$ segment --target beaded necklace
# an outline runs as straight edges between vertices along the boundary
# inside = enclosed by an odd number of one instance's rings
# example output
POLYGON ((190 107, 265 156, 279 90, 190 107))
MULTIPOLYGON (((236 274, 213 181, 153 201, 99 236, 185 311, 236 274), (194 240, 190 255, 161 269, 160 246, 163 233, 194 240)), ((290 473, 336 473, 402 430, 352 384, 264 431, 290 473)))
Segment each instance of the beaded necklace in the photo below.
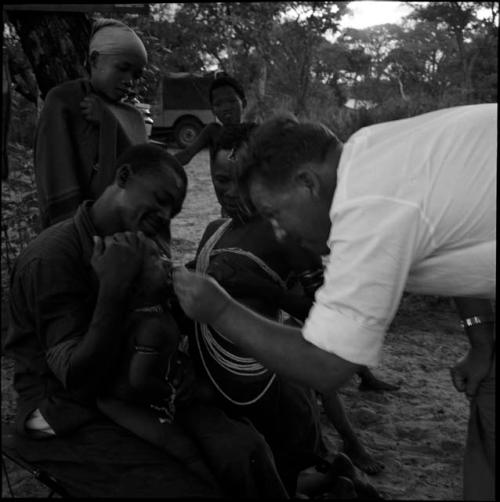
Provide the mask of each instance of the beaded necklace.
MULTIPOLYGON (((226 338, 214 328, 203 323, 196 323, 195 330, 195 337, 202 363, 209 378, 217 390, 230 402, 237 405, 251 405, 262 398, 275 380, 276 375, 270 371, 253 358, 239 356, 228 350, 217 340, 218 336, 233 346, 231 341, 226 338), (222 369, 240 377, 250 377, 269 375, 269 379, 257 395, 248 400, 237 400, 224 391, 212 373, 205 357, 203 348, 205 348, 209 357, 222 369)), ((275 281, 285 290, 285 283, 278 274, 274 271, 262 260, 251 252, 236 248, 225 248, 213 249, 215 245, 231 225, 231 218, 218 228, 201 249, 197 259, 196 270, 200 272, 206 273, 211 257, 223 253, 231 253, 246 256, 258 265, 275 281)), ((283 322, 283 312, 279 310, 278 321, 283 322)))

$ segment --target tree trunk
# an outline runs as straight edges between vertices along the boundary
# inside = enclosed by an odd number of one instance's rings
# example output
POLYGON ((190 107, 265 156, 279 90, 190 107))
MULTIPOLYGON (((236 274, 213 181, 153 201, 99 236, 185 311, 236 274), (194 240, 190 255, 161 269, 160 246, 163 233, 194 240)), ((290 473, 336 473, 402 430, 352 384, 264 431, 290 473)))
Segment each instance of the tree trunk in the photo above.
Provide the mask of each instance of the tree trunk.
POLYGON ((400 94, 403 101, 408 102, 409 100, 409 99, 404 90, 404 87, 401 79, 400 76, 397 76, 397 79, 399 87, 400 94))
POLYGON ((257 85, 257 92, 258 100, 261 101, 265 98, 266 93, 267 77, 267 63, 264 58, 261 58, 258 78, 257 85))
POLYGON ((305 43, 304 52, 301 64, 299 76, 296 103, 294 112, 299 117, 307 116, 307 98, 309 90, 310 82, 311 63, 312 57, 308 39, 305 43))
POLYGON ((2 81, 2 132, 2 167, 1 180, 7 180, 9 170, 7 149, 9 128, 11 109, 11 80, 9 72, 8 63, 4 53, 4 58, 2 62, 2 72, 3 76, 2 81))
POLYGON ((91 23, 86 14, 77 12, 65 13, 22 11, 8 11, 8 20, 13 24, 20 39, 22 47, 33 68, 42 100, 51 88, 63 82, 86 76, 85 63, 87 57, 91 23))

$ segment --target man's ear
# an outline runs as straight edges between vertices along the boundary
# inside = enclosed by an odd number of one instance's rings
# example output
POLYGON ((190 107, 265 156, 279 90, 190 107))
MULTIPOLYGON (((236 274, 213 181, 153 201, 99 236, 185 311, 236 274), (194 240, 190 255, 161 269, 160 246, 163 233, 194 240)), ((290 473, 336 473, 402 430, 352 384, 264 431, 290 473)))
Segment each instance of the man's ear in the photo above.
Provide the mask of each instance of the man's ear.
POLYGON ((308 167, 304 167, 299 169, 294 176, 294 180, 297 185, 306 189, 310 192, 312 196, 317 197, 320 193, 320 188, 321 182, 320 178, 316 172, 308 167))
POLYGON ((95 67, 96 65, 99 54, 97 51, 92 51, 92 52, 89 56, 88 62, 89 60, 89 66, 91 69, 95 67))
POLYGON ((132 177, 133 173, 130 164, 122 164, 117 170, 115 178, 115 180, 117 184, 120 188, 125 188, 126 185, 130 178, 132 177))

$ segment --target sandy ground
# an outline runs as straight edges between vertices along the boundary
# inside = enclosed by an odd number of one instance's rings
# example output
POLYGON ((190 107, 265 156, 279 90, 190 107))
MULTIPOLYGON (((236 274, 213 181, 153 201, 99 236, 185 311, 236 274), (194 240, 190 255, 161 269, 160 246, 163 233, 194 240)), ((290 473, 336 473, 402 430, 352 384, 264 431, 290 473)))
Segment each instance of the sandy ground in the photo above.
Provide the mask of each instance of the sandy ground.
MULTIPOLYGON (((453 389, 449 375, 449 367, 467 350, 467 341, 448 302, 421 297, 405 296, 387 336, 382 362, 374 371, 376 375, 394 383, 401 382, 401 390, 389 393, 361 392, 357 389, 358 380, 354 379, 340 392, 348 413, 361 439, 378 460, 385 464, 385 471, 368 479, 385 499, 412 500, 461 500, 462 463, 468 411, 466 398, 453 389)), ((193 257, 197 243, 207 223, 220 215, 209 175, 207 152, 201 152, 187 168, 190 186, 183 210, 173 223, 174 255, 179 261, 187 261, 193 257)), ((12 390, 12 364, 2 357, 2 422, 13 421, 15 409, 15 397, 12 390)), ((7 463, 16 496, 46 497, 47 489, 27 477, 25 473, 7 463)), ((340 448, 339 436, 322 415, 325 436, 334 453, 340 448)), ((10 496, 2 472, 2 497, 10 496)))

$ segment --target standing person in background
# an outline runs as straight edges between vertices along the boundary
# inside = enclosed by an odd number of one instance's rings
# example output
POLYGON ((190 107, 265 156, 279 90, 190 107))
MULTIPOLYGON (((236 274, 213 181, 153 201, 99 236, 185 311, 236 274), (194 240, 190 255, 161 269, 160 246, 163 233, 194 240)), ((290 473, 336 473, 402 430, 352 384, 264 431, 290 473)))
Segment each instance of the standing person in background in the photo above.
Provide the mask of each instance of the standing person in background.
POLYGON ((213 326, 226 338, 276 373, 326 393, 337 390, 363 365, 376 365, 380 360, 385 333, 396 312, 403 292, 453 297, 470 343, 470 350, 452 370, 454 386, 472 400, 464 465, 464 497, 468 500, 495 500, 495 314, 492 302, 495 298, 497 131, 497 103, 447 108, 406 119, 365 127, 353 135, 345 145, 323 124, 299 123, 286 117, 263 124, 252 138, 246 165, 246 184, 255 207, 287 235, 318 255, 330 255, 323 284, 315 294, 315 303, 302 329, 281 325, 252 312, 229 296, 212 278, 180 268, 174 274, 174 286, 182 307, 190 317, 213 326))
POLYGON ((209 98, 212 110, 219 122, 213 122, 207 125, 201 132, 193 144, 177 153, 173 156, 183 165, 188 164, 194 156, 204 148, 209 148, 210 162, 210 166, 213 165, 217 141, 224 129, 231 128, 241 129, 250 131, 255 125, 255 123, 250 123, 242 122, 242 116, 247 103, 244 90, 241 84, 234 78, 224 73, 222 73, 213 80, 209 90, 209 98))
POLYGON ((129 93, 135 80, 140 77, 147 62, 147 54, 143 43, 133 30, 119 21, 111 19, 101 19, 94 23, 89 46, 90 79, 84 78, 66 82, 52 89, 47 95, 37 126, 34 149, 34 167, 43 228, 72 216, 81 202, 86 199, 97 199, 114 179, 116 158, 129 146, 147 142, 147 137, 143 116, 135 107, 121 102, 129 93))

